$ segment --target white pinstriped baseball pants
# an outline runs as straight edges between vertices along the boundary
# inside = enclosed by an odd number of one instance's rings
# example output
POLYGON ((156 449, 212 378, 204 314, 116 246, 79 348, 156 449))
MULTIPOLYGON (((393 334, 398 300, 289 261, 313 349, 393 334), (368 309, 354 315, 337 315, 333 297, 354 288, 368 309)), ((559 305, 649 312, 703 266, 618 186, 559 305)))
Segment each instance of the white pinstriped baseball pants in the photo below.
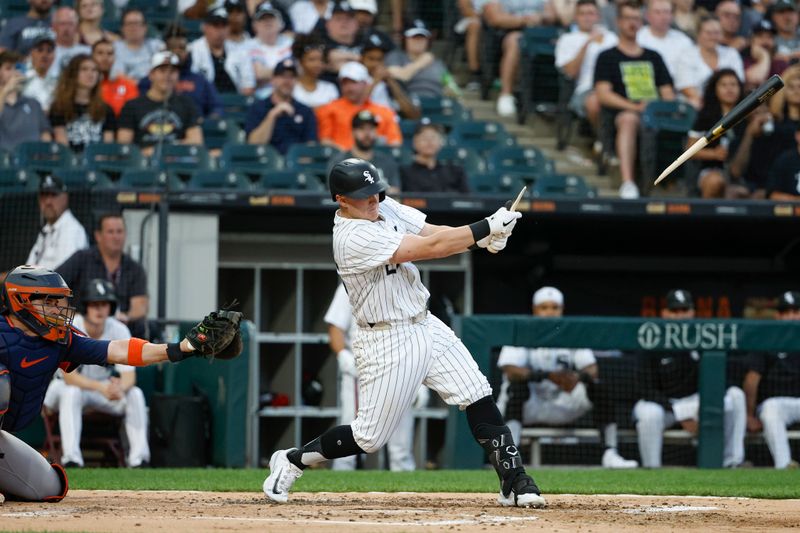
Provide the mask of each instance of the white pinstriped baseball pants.
POLYGON ((381 448, 388 440, 415 399, 419 385, 423 384, 438 393, 448 405, 457 405, 462 410, 479 399, 491 395, 491 387, 467 349, 454 332, 435 316, 429 313, 424 320, 416 324, 408 322, 394 323, 390 329, 361 328, 353 344, 353 349, 359 374, 359 407, 357 417, 351 424, 355 441, 364 451, 371 453, 381 448))
POLYGON ((782 469, 787 467, 791 460, 790 450, 787 432, 787 427, 800 421, 800 397, 771 397, 763 401, 757 408, 756 412, 763 425, 763 435, 773 458, 775 468, 782 469))

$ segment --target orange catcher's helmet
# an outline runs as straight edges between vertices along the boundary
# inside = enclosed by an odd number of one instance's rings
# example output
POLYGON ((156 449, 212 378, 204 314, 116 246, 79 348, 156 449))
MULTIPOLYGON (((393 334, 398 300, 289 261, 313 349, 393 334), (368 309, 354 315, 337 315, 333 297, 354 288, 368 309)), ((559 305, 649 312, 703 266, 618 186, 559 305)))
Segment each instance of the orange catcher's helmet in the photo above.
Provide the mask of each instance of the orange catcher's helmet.
POLYGON ((38 335, 46 339, 63 344, 67 343, 69 330, 76 310, 68 303, 72 295, 72 291, 59 274, 52 270, 37 265, 23 265, 15 268, 9 272, 4 281, 0 296, 4 315, 10 313, 38 335))

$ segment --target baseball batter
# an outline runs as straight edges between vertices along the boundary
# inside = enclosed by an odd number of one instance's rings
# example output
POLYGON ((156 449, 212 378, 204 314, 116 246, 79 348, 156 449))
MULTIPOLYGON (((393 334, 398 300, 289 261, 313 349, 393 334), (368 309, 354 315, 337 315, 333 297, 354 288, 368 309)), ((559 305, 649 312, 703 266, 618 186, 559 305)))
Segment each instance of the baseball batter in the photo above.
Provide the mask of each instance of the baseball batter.
POLYGON ((492 398, 490 385, 463 344, 448 327, 425 309, 429 294, 420 280, 419 271, 411 261, 446 257, 467 251, 473 245, 498 251, 503 249, 520 213, 501 208, 490 216, 467 226, 451 227, 428 224, 424 213, 398 203, 385 195, 387 186, 371 163, 351 157, 335 165, 329 173, 330 197, 340 205, 334 219, 333 252, 338 272, 345 286, 359 331, 352 345, 359 376, 359 405, 357 418, 350 424, 337 426, 302 447, 275 451, 270 460, 270 473, 262 486, 267 498, 277 502, 287 502, 289 490, 307 467, 329 460, 380 449, 387 441, 412 403, 421 383, 436 391, 445 402, 466 411, 468 423, 475 438, 487 452, 500 480, 499 504, 506 506, 543 506, 545 501, 534 481, 524 470, 519 452, 492 398))

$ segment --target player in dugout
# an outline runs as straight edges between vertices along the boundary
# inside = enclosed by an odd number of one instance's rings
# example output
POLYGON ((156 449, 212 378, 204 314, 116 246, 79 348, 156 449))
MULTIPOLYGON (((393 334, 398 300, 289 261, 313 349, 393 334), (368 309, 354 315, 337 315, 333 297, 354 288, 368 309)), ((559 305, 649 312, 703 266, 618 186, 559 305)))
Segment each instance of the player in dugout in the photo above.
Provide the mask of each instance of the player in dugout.
POLYGON ((75 309, 70 303, 72 292, 58 273, 40 266, 21 265, 6 274, 0 292, 0 500, 11 499, 24 501, 57 502, 67 496, 68 480, 65 470, 59 464, 51 464, 33 448, 11 434, 26 427, 40 415, 47 387, 58 368, 70 373, 82 364, 100 365, 113 364, 145 366, 164 361, 178 362, 193 356, 212 356, 227 360, 238 355, 242 348, 239 330, 241 313, 225 310, 209 314, 178 343, 154 344, 138 338, 108 341, 91 339, 80 334, 72 325, 75 309))

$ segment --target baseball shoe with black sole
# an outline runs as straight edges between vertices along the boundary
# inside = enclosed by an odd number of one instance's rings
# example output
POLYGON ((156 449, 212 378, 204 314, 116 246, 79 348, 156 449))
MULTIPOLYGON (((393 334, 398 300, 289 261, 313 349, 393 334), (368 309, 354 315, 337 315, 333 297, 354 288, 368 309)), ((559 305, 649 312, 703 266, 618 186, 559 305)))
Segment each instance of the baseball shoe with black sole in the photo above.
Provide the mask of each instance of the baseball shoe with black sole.
POLYGON ((544 507, 546 503, 533 479, 527 474, 523 472, 518 474, 512 483, 512 487, 508 495, 504 495, 501 489, 498 499, 498 503, 503 506, 529 507, 540 508, 544 507))
POLYGON ((288 502, 288 494, 296 480, 302 477, 303 471, 288 460, 287 453, 295 448, 287 450, 281 450, 277 451, 272 455, 269 463, 270 473, 263 483, 263 490, 265 494, 270 500, 281 503, 288 502))

